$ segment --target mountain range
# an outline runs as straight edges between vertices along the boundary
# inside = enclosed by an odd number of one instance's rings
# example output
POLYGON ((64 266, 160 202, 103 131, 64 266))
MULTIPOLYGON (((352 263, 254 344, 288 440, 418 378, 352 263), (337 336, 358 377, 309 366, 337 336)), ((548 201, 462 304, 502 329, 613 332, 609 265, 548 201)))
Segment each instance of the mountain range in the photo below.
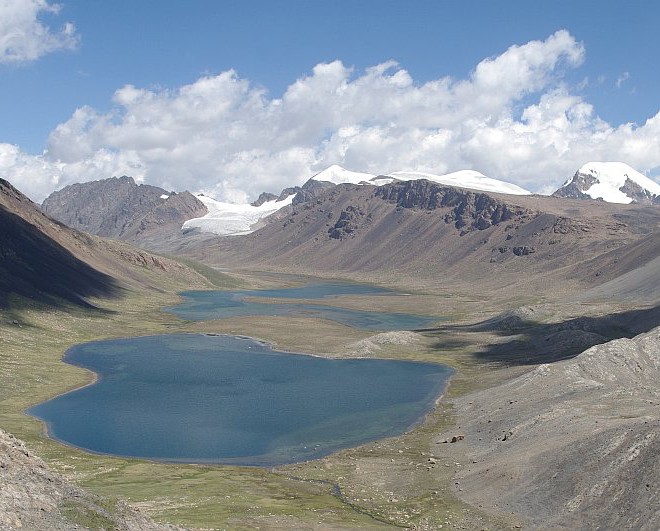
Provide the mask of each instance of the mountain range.
MULTIPOLYGON (((168 192, 158 187, 136 184, 132 178, 126 176, 68 186, 52 194, 44 201, 42 208, 48 214, 74 228, 97 235, 121 239, 155 250, 164 250, 172 243, 177 227, 189 235, 204 233, 226 236, 247 234, 264 225, 269 217, 282 218, 290 212, 291 206, 311 200, 322 191, 343 184, 378 186, 402 182, 425 180, 443 185, 478 191, 515 195, 532 195, 529 191, 511 183, 487 177, 475 170, 463 170, 444 175, 412 171, 400 171, 379 175, 351 171, 334 164, 313 176, 303 186, 291 186, 276 194, 264 191, 254 203, 236 204, 218 201, 202 194, 168 192)), ((660 186, 622 162, 592 162, 584 165, 552 195, 558 197, 581 199, 601 199, 607 202, 653 204, 660 196, 660 186)))

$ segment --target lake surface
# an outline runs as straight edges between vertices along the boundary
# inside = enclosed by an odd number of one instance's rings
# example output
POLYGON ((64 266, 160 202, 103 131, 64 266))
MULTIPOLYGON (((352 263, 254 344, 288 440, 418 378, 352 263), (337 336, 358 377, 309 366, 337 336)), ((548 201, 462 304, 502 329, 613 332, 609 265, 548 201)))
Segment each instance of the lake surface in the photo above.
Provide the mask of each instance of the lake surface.
POLYGON ((202 321, 241 316, 302 316, 328 319, 357 328, 376 331, 411 330, 429 327, 438 322, 440 318, 412 314, 363 311, 306 302, 301 302, 300 299, 315 300, 331 299, 344 295, 401 295, 394 291, 366 284, 334 282, 323 282, 300 287, 264 290, 210 291, 188 291, 181 293, 185 300, 178 305, 165 310, 187 320, 202 321), (282 299, 281 303, 272 301, 282 299))
POLYGON ((421 419, 432 407, 446 385, 452 369, 436 364, 368 359, 349 359, 335 360, 275 351, 263 343, 244 337, 192 334, 175 334, 93 342, 72 347, 64 357, 66 362, 90 369, 99 375, 96 383, 60 396, 29 409, 28 413, 46 422, 52 437, 70 445, 100 453, 169 461, 271 466, 321 457, 337 450, 406 431, 421 419))

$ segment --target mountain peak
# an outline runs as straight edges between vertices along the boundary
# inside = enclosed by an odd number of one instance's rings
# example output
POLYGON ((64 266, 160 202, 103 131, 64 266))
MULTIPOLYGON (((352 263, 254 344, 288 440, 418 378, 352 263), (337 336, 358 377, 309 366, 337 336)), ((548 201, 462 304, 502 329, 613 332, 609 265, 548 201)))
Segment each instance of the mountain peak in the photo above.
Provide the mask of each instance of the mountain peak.
POLYGON ((366 173, 350 171, 340 166, 335 164, 314 175, 311 179, 317 181, 329 182, 337 185, 346 183, 357 184, 368 182, 375 178, 375 175, 366 173))
POLYGON ((614 162, 589 162, 580 167, 573 177, 567 181, 556 191, 552 195, 556 197, 564 197, 582 199, 599 199, 613 203, 635 203, 650 204, 658 201, 660 194, 660 185, 642 174, 625 163, 613 161, 614 162))

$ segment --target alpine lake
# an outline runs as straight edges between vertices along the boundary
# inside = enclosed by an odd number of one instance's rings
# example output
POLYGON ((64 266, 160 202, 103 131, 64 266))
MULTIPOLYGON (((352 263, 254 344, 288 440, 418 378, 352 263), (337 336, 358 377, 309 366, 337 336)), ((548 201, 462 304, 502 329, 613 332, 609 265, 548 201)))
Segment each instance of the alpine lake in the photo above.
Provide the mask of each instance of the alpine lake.
MULTIPOLYGON (((426 415, 444 389, 453 370, 440 364, 376 359, 333 359, 274 350, 270 345, 245 336, 182 333, 98 341, 74 346, 65 354, 64 361, 96 373, 96 382, 30 408, 27 412, 47 423, 49 435, 58 441, 96 453, 171 462, 212 463, 267 467, 319 458, 335 451, 406 432, 426 415)), ((376 331, 419 329, 430 326, 440 319, 408 314, 361 311, 323 304, 323 300, 348 295, 393 295, 392 291, 364 284, 325 282, 300 287, 269 290, 183 292, 184 302, 166 311, 190 321, 259 315, 302 315, 333 320, 355 327, 376 331)))

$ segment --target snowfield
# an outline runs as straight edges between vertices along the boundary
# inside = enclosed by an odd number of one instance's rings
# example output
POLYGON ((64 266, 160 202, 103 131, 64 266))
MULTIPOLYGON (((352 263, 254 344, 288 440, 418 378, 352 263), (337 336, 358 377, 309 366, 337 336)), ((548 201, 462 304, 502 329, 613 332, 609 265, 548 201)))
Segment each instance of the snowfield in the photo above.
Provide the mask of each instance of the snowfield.
POLYGON ((515 195, 531 195, 531 192, 511 183, 487 177, 479 172, 472 170, 461 170, 440 176, 428 173, 399 171, 391 173, 387 176, 401 181, 416 180, 424 179, 445 185, 482 191, 515 195))
POLYGON ((268 201, 257 207, 250 204, 236 204, 221 202, 201 194, 195 195, 207 208, 209 212, 203 217, 190 219, 183 224, 182 228, 184 232, 194 229, 217 234, 222 236, 247 234, 255 230, 255 226, 260 220, 292 203, 294 194, 281 201, 268 201))
POLYGON ((376 177, 375 175, 366 173, 355 172, 345 169, 338 165, 333 165, 310 178, 313 180, 332 183, 336 185, 348 183, 353 184, 374 184, 370 181, 376 177))

